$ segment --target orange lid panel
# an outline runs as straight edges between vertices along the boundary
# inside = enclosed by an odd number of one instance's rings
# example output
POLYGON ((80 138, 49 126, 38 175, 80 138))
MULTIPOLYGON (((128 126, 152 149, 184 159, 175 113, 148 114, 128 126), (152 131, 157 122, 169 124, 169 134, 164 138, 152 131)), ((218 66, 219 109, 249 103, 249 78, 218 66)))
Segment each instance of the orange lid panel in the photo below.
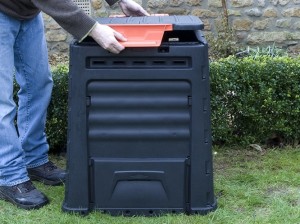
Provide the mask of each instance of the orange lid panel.
POLYGON ((125 47, 153 47, 160 46, 164 32, 167 31, 172 31, 173 29, 173 25, 171 24, 106 24, 115 30, 123 35, 128 40, 125 42, 119 42, 125 47))

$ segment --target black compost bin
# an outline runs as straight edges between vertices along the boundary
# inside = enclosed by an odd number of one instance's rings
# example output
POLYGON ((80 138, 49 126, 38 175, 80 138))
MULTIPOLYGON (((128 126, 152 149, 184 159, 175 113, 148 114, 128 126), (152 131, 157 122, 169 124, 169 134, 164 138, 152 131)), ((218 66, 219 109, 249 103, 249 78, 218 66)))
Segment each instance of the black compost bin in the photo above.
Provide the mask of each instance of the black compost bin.
POLYGON ((92 40, 87 38, 81 44, 75 41, 70 47, 69 100, 68 121, 67 176, 63 211, 86 213, 93 210, 99 210, 115 215, 151 215, 169 212, 174 213, 182 212, 190 214, 204 214, 215 209, 216 205, 213 188, 213 178, 211 140, 208 46, 201 32, 203 25, 197 16, 150 16, 148 17, 100 18, 99 23, 136 26, 136 29, 152 30, 153 25, 164 25, 161 40, 153 41, 151 32, 139 40, 132 40, 137 43, 138 47, 131 43, 119 54, 112 54, 101 48, 92 40))

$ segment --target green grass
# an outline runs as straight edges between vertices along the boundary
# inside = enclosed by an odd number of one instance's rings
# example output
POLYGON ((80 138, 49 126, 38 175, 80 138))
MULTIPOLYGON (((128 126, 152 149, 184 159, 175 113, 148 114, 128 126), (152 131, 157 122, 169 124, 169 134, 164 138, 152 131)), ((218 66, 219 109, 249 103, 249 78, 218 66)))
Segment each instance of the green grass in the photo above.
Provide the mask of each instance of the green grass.
MULTIPOLYGON (((276 149, 260 152, 253 149, 241 150, 226 148, 214 148, 215 194, 218 199, 218 209, 205 216, 195 215, 163 215, 159 217, 113 217, 107 214, 103 214, 99 212, 92 212, 88 215, 83 217, 78 215, 65 213, 61 211, 61 207, 64 197, 64 186, 51 187, 36 183, 37 188, 44 192, 52 200, 50 204, 38 210, 26 211, 19 209, 7 202, 0 201, 0 223, 33 224, 37 223, 42 224, 78 224, 90 224, 94 223, 101 224, 183 224, 217 223, 223 224, 236 223, 248 224, 246 223, 264 223, 293 224, 300 223, 300 148, 292 148, 276 149)), ((53 157, 56 162, 62 166, 66 163, 61 158, 53 157)))

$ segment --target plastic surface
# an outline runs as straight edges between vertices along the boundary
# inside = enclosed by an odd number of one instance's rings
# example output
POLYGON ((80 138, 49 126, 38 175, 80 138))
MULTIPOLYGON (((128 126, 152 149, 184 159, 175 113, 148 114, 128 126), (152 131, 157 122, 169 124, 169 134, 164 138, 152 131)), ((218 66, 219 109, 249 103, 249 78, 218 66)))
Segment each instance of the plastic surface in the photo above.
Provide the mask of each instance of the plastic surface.
POLYGON ((98 18, 97 21, 102 24, 106 24, 122 34, 129 40, 125 42, 121 42, 122 45, 126 47, 155 47, 160 46, 163 36, 166 31, 179 30, 199 30, 203 29, 203 24, 199 18, 194 16, 179 16, 157 15, 151 15, 153 16, 137 17, 120 17, 120 16, 105 18, 98 18))
POLYGON ((70 46, 70 63, 67 166, 68 174, 65 189, 65 198, 62 208, 68 212, 88 213, 94 210, 99 210, 115 215, 153 215, 168 213, 206 214, 216 208, 216 200, 214 196, 212 164, 210 119, 210 103, 208 49, 207 43, 199 30, 173 31, 165 31, 160 47, 151 47, 127 48, 117 55, 107 52, 91 40, 75 43, 70 46))
POLYGON ((146 25, 140 24, 135 25, 133 24, 109 24, 109 26, 113 28, 115 30, 121 33, 127 38, 127 42, 120 42, 123 46, 128 47, 153 47, 160 46, 164 32, 167 31, 171 31, 173 28, 171 24, 150 24, 146 25))

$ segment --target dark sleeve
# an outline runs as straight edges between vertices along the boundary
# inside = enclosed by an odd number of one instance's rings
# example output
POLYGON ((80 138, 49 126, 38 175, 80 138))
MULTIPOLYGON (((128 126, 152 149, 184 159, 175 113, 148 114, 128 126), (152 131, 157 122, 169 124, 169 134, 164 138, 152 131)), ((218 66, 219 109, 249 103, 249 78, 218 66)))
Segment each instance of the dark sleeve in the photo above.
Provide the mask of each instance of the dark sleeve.
MULTIPOLYGON (((88 35, 91 30, 96 22, 93 18, 85 14, 83 10, 78 7, 72 0, 32 0, 33 4, 42 11, 50 16, 63 28, 68 32, 73 35, 76 39, 81 40, 87 35, 88 35)), ((107 0, 107 4, 111 5, 115 4, 118 0, 107 0)))
POLYGON ((77 39, 80 40, 87 35, 94 25, 96 21, 84 13, 84 11, 79 8, 72 0, 32 0, 33 4, 42 11, 50 16, 63 28, 77 39))

